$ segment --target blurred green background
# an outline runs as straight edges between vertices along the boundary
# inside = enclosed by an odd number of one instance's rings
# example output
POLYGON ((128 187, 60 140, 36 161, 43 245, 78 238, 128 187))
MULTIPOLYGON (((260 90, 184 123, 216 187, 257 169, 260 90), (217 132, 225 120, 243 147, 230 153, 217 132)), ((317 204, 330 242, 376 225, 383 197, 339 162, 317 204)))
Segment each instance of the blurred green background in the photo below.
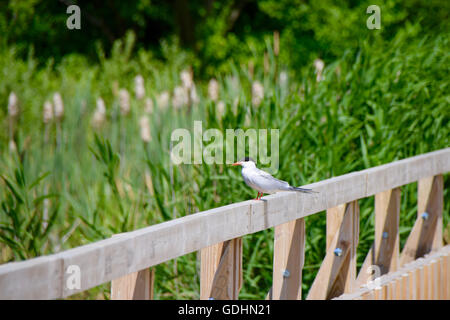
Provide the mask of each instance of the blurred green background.
POLYGON ((341 56, 346 50, 358 47, 365 38, 375 42, 391 39, 402 29, 411 24, 420 24, 420 34, 438 34, 449 30, 450 3, 444 0, 378 1, 331 1, 273 0, 253 1, 176 0, 164 1, 140 0, 123 1, 115 0, 105 2, 100 0, 84 1, 61 0, 57 1, 33 0, 5 0, 0 3, 0 32, 3 46, 15 46, 22 57, 26 57, 32 47, 39 62, 44 63, 50 58, 58 62, 66 55, 76 53, 88 58, 91 63, 97 63, 99 46, 108 56, 115 40, 123 38, 128 30, 132 30, 136 37, 136 50, 148 50, 155 59, 165 60, 161 42, 175 43, 191 54, 189 60, 198 75, 213 76, 218 72, 229 71, 229 59, 244 63, 251 59, 254 53, 265 49, 265 38, 277 29, 281 35, 280 62, 294 68, 298 68, 319 57, 327 61, 341 56), (80 5, 82 18, 81 29, 69 31, 64 25, 68 16, 66 9, 69 4, 80 5), (382 27, 378 32, 366 28, 366 8, 370 5, 377 5, 381 8, 382 27))
MULTIPOLYGON (((302 185, 450 146, 449 45, 449 1, 398 1, 181 1, 78 1, 10 0, 0 2, 0 126, 0 253, 0 263, 22 260, 71 248, 109 237, 116 233, 132 230, 200 211, 256 197, 243 182, 239 170, 222 165, 173 165, 170 161, 170 134, 179 127, 192 129, 194 120, 201 120, 204 128, 280 129, 280 169, 276 176, 295 185, 302 185), (67 8, 72 3, 81 7, 81 31, 66 28, 67 8), (381 12, 381 30, 369 30, 366 25, 368 5, 379 5, 381 12)), ((244 283, 239 297, 245 299, 263 299, 271 286, 272 272, 273 229, 244 237, 244 283)), ((194 253, 156 266, 155 296, 159 299, 199 299, 199 257, 194 253)), ((320 213, 306 218, 307 252, 303 278, 303 294, 306 295, 325 254, 325 213, 320 213)), ((361 217, 358 268, 370 248, 374 236, 373 197, 360 200, 361 217)), ((402 246, 416 218, 417 183, 402 187, 400 237, 402 246)), ((89 299, 109 298, 109 283, 73 297, 89 299)), ((449 243, 449 204, 446 200, 444 207, 445 242, 449 243)), ((446 174, 444 198, 448 200, 448 178, 446 174)))

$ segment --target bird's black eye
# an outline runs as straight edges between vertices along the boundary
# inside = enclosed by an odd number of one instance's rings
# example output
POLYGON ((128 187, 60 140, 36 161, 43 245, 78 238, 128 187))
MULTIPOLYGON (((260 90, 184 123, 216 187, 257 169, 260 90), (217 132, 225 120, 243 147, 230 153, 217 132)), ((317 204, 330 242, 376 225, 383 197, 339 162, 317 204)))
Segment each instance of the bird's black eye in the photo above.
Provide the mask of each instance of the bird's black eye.
POLYGON ((250 161, 255 162, 252 158, 248 157, 246 157, 242 160, 245 162, 246 162, 250 161))

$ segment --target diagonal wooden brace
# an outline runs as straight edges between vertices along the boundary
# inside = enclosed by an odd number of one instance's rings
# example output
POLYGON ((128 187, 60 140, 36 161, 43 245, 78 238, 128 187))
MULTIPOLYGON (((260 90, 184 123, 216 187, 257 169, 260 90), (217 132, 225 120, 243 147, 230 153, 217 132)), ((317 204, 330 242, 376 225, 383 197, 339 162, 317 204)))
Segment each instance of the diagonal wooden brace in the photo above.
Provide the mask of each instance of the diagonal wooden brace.
POLYGON ((200 299, 205 300, 209 299, 224 300, 237 300, 242 283, 242 238, 237 238, 214 245, 205 248, 201 250, 201 260, 200 299))
POLYGON ((309 292, 307 299, 312 300, 317 300, 330 299, 338 296, 345 292, 350 292, 353 288, 355 284, 356 274, 356 250, 359 238, 359 208, 357 200, 349 203, 327 210, 327 239, 332 239, 327 241, 327 253, 318 272, 309 292))
POLYGON ((396 188, 379 193, 375 195, 375 238, 374 243, 368 253, 357 277, 357 287, 368 283, 371 279, 371 274, 374 270, 372 266, 377 265, 379 273, 374 276, 380 276, 389 272, 397 270, 399 266, 399 224, 400 206, 401 192, 400 188, 396 188))
POLYGON ((400 264, 404 265, 428 253, 433 252, 442 248, 442 230, 443 224, 442 220, 443 208, 443 175, 436 176, 422 179, 418 181, 418 216, 403 249, 400 260, 400 264))
POLYGON ((155 272, 155 268, 149 268, 136 272, 132 273, 114 280, 111 283, 111 300, 152 300, 153 298, 155 272))

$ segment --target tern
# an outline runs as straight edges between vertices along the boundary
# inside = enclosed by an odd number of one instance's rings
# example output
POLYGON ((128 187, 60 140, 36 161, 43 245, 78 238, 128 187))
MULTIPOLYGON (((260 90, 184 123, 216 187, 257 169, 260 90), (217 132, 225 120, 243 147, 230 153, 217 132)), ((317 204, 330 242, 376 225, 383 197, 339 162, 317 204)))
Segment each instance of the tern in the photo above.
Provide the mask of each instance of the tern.
POLYGON ((258 191, 258 194, 255 200, 260 200, 264 193, 272 194, 281 191, 294 191, 306 193, 318 193, 312 189, 308 189, 291 186, 288 182, 277 179, 268 173, 264 171, 257 168, 254 160, 248 157, 242 158, 242 160, 232 164, 232 166, 242 166, 241 174, 246 184, 250 187, 258 191))

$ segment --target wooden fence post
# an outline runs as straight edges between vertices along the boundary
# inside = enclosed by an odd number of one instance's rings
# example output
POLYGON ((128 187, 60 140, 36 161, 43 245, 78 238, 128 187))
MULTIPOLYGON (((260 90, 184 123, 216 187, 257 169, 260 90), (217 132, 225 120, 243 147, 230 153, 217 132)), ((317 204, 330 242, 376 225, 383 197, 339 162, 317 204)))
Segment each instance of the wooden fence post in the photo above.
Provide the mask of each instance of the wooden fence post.
POLYGON ((446 255, 448 256, 443 257, 443 265, 442 270, 443 268, 443 275, 444 279, 443 281, 443 285, 445 289, 444 291, 444 295, 443 299, 445 300, 449 300, 450 298, 450 255, 446 255))
POLYGON ((152 268, 147 269, 132 273, 117 279, 112 280, 111 285, 111 300, 153 300, 153 291, 155 274, 155 270, 156 269, 152 268))
POLYGON ((277 300, 301 300, 302 271, 304 263, 305 229, 305 223, 304 219, 299 219, 275 227, 274 244, 273 269, 273 283, 271 291, 271 298, 277 300))
MULTIPOLYGON (((154 288, 155 268, 148 268, 143 270, 129 274, 111 281, 111 300, 153 300, 154 288)), ((111 237, 117 237, 124 234, 116 234, 111 237)))
POLYGON ((201 267, 200 290, 200 299, 205 300, 209 299, 228 300, 234 300, 238 299, 238 295, 242 284, 242 238, 237 238, 214 245, 205 248, 201 250, 201 267))
POLYGON ((437 250, 442 247, 442 232, 443 192, 443 175, 437 175, 437 176, 425 178, 418 181, 418 217, 408 238, 403 249, 400 260, 400 264, 403 265, 425 255, 426 254, 437 250))
POLYGON ((308 294, 307 299, 314 300, 330 299, 338 296, 346 292, 351 292, 354 288, 356 276, 356 250, 359 238, 359 210, 358 201, 352 201, 352 202, 333 208, 327 210, 327 239, 331 238, 331 233, 333 233, 333 238, 328 243, 328 247, 326 255, 308 294))
POLYGON ((357 279, 357 286, 359 287, 367 283, 370 277, 369 267, 376 264, 380 269, 380 276, 389 272, 396 271, 399 266, 399 226, 400 206, 401 192, 400 188, 396 188, 379 193, 375 195, 375 237, 374 244, 369 251, 359 272, 357 279))

